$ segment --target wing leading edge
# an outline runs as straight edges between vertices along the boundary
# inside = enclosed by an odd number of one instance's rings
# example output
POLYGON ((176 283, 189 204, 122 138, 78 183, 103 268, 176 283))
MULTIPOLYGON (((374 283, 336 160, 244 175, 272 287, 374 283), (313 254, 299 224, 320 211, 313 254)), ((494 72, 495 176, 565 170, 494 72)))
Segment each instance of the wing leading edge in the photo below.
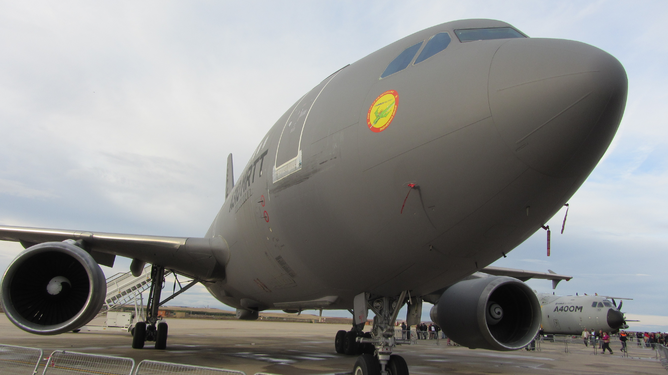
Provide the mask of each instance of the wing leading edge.
POLYGON ((67 240, 74 240, 100 264, 112 267, 116 256, 121 256, 129 258, 139 263, 146 263, 157 264, 185 275, 205 280, 218 280, 226 278, 224 267, 229 259, 229 249, 223 237, 204 238, 190 237, 170 237, 123 234, 70 230, 6 226, 0 225, 0 240, 18 242, 25 248, 44 242, 59 242, 67 240))
POLYGON ((530 279, 544 279, 551 280, 552 282, 553 289, 555 289, 558 283, 563 280, 568 281, 573 278, 572 276, 560 275, 548 269, 548 273, 523 270, 499 267, 490 267, 483 268, 481 271, 487 274, 498 276, 507 276, 516 278, 524 282, 530 279))

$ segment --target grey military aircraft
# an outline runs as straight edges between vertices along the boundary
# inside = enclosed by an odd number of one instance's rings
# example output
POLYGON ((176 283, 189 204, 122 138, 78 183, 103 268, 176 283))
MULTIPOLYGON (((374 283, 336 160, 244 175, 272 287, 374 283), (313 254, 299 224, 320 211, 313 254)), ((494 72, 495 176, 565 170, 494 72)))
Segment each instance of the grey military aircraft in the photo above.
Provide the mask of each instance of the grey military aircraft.
MULTIPOLYGON (((544 333, 576 335, 582 333, 583 329, 608 332, 616 332, 620 329, 628 327, 624 315, 621 311, 622 301, 617 305, 614 298, 596 295, 570 296, 558 296, 547 293, 541 293, 537 295, 542 308, 542 326, 544 333)), ((619 298, 622 300, 630 298, 619 298)))
POLYGON ((521 349, 531 341, 540 327, 540 305, 533 291, 520 280, 506 276, 470 277, 515 248, 540 228, 569 200, 600 160, 617 131, 625 106, 628 85, 625 70, 614 57, 595 47, 575 41, 531 38, 507 23, 493 20, 464 20, 441 24, 405 37, 331 74, 289 108, 261 140, 236 184, 229 156, 225 203, 202 238, 164 237, 2 226, 0 240, 20 241, 26 249, 7 267, 2 286, 2 301, 9 319, 20 328, 36 334, 56 334, 81 327, 99 311, 105 295, 104 277, 99 265, 112 265, 116 256, 132 258, 131 271, 139 274, 147 262, 153 265, 147 320, 136 325, 132 347, 141 348, 148 339, 158 348, 166 347, 167 325, 156 318, 165 269, 189 276, 204 285, 216 299, 236 308, 238 319, 256 319, 261 310, 348 309, 354 314, 354 326, 335 335, 336 351, 359 355, 354 367, 355 374, 409 374, 405 359, 391 352, 402 340, 394 337, 394 323, 400 308, 408 302, 408 322, 416 323, 424 300, 434 304, 432 315, 448 336, 465 347, 501 350, 521 349), (375 315, 370 332, 363 332, 369 308, 375 315))

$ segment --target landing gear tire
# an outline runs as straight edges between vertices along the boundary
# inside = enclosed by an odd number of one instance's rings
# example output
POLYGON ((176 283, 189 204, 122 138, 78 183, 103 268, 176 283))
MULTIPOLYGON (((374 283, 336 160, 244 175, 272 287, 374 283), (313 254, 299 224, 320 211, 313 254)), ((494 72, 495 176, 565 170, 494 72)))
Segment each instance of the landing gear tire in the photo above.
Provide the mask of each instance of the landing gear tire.
POLYGON ((353 375, 380 375, 380 366, 379 362, 375 356, 368 354, 364 354, 358 358, 353 368, 353 375))
POLYGON ((133 335, 132 348, 137 349, 143 349, 146 337, 146 322, 137 322, 133 330, 133 335))
POLYGON ((407 364, 403 357, 396 355, 391 355, 386 369, 390 375, 409 375, 409 372, 407 364))
POLYGON ((168 326, 166 322, 160 322, 157 326, 157 332, 156 339, 155 348, 161 350, 166 348, 166 345, 168 333, 168 326))
POLYGON ((343 330, 339 330, 341 331, 338 331, 335 337, 335 349, 337 353, 342 354, 344 353, 344 344, 346 333, 347 332, 343 330))
POLYGON ((354 355, 358 354, 358 343, 356 342, 357 334, 355 331, 349 331, 345 333, 344 339, 344 343, 343 347, 345 355, 354 355))

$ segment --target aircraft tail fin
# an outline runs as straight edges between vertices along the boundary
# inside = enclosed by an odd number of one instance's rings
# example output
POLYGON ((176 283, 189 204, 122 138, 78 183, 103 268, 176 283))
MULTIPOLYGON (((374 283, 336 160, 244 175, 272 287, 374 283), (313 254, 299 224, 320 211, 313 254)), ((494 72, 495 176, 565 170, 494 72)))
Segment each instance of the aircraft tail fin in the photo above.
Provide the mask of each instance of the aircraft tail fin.
POLYGON ((228 156, 227 161, 227 170, 226 183, 225 198, 227 198, 232 190, 234 186, 233 160, 233 159, 231 152, 228 156))

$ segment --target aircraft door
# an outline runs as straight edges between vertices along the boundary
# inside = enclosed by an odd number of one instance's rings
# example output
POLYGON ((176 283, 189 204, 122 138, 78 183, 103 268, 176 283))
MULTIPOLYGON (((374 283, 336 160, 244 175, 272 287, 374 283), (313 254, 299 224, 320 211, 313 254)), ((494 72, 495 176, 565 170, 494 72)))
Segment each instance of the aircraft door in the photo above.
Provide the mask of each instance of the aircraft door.
POLYGON ((322 82, 301 98, 286 121, 280 136, 276 152, 275 163, 273 171, 273 183, 291 174, 296 172, 302 168, 302 158, 301 143, 304 127, 310 112, 316 100, 327 85, 339 72, 336 72, 322 82))

